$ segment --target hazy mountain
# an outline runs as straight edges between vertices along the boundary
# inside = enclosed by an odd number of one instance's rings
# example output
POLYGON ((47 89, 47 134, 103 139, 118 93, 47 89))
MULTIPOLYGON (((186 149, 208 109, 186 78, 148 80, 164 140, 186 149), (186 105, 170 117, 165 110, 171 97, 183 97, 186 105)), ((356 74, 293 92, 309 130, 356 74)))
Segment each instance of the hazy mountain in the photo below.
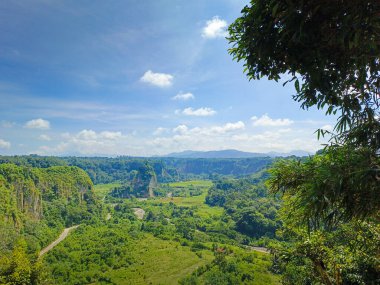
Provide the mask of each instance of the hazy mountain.
POLYGON ((275 152, 263 153, 255 153, 239 151, 240 150, 227 149, 229 150, 209 151, 193 151, 189 150, 181 152, 177 152, 164 155, 164 157, 187 158, 240 158, 263 157, 285 157, 294 155, 297 156, 307 156, 313 154, 305 151, 299 150, 292 151, 288 153, 279 153, 275 152))

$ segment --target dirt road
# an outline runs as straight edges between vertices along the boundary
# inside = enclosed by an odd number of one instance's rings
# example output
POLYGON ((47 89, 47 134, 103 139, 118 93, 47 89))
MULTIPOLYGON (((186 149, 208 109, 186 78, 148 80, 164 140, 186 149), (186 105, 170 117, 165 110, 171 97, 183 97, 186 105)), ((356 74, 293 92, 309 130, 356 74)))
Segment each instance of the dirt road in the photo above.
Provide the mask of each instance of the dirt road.
POLYGON ((51 250, 58 244, 66 238, 71 230, 75 229, 80 225, 76 225, 68 228, 65 228, 59 237, 54 241, 46 247, 40 251, 39 255, 39 259, 40 258, 45 254, 51 250))

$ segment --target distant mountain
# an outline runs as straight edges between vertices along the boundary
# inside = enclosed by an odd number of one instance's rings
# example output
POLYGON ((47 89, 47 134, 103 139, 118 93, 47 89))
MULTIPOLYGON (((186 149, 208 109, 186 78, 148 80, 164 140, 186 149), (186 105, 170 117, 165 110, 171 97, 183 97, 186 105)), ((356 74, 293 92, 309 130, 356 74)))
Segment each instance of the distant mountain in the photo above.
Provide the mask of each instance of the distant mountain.
POLYGON ((182 152, 178 152, 167 154, 162 157, 186 158, 241 158, 264 157, 283 157, 292 156, 292 155, 301 157, 310 155, 311 153, 305 151, 299 150, 292 151, 288 153, 268 152, 270 153, 255 153, 239 151, 240 150, 227 149, 229 150, 209 151, 195 151, 187 150, 182 152))

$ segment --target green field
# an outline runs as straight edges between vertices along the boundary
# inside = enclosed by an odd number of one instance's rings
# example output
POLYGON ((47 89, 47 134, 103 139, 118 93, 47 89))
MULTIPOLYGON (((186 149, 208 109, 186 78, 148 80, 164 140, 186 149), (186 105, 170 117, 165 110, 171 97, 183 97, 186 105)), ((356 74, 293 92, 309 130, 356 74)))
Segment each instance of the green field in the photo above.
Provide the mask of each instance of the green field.
POLYGON ((146 201, 145 203, 156 205, 160 203, 169 203, 171 202, 179 206, 190 207, 194 207, 197 214, 203 218, 210 218, 216 216, 221 216, 223 212, 223 208, 219 207, 211 207, 205 203, 205 197, 206 199, 208 189, 212 186, 212 182, 207 180, 194 180, 192 181, 188 181, 169 183, 169 186, 176 188, 198 187, 202 189, 202 194, 197 196, 185 197, 168 197, 151 199, 146 201))
POLYGON ((113 281, 117 284, 177 284, 180 279, 191 273, 199 267, 212 261, 213 255, 211 251, 202 250, 202 257, 198 256, 187 247, 181 246, 178 242, 162 240, 147 234, 135 244, 135 251, 133 254, 138 257, 139 262, 136 263, 127 268, 110 271, 109 274, 113 281))
POLYGON ((120 187, 122 185, 119 183, 109 183, 107 184, 98 184, 94 185, 94 191, 97 196, 102 199, 104 199, 107 194, 114 188, 116 187, 120 187))

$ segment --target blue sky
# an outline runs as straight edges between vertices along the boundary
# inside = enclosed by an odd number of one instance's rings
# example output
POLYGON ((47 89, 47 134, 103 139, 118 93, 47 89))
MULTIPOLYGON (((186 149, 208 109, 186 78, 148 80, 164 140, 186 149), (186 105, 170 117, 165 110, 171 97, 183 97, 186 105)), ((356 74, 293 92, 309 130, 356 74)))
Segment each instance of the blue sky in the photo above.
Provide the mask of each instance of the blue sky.
POLYGON ((246 1, 231 0, 175 1, 164 0, 92 1, 78 1, 41 0, 37 1, 1 1, 0 9, 0 154, 83 155, 158 155, 185 150, 207 150, 236 149, 255 152, 304 150, 313 152, 321 147, 313 132, 320 127, 330 129, 335 120, 316 110, 303 111, 291 98, 294 91, 292 86, 266 80, 248 81, 243 72, 242 63, 235 63, 227 52, 229 45, 225 38, 227 25, 237 18, 246 1))

